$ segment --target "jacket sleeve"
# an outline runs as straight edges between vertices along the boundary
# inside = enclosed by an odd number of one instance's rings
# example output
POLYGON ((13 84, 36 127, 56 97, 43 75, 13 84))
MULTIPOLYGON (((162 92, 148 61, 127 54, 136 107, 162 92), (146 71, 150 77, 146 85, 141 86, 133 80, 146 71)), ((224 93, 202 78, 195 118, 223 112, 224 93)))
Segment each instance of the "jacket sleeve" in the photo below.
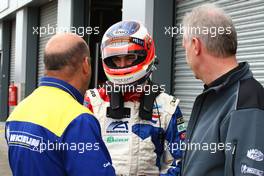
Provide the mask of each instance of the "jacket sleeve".
POLYGON ((177 176, 180 174, 181 168, 181 164, 182 152, 180 149, 181 142, 184 140, 185 136, 186 129, 185 125, 180 108, 178 107, 177 107, 175 112, 171 118, 165 133, 165 148, 163 158, 162 172, 161 176, 177 176))
POLYGON ((87 114, 82 114, 73 121, 67 128, 62 137, 62 142, 67 144, 72 147, 63 151, 63 159, 66 170, 67 175, 76 176, 91 176, 98 175, 111 176, 115 175, 115 173, 110 156, 106 147, 101 137, 100 128, 98 121, 91 115, 87 114))
POLYGON ((249 175, 264 176, 264 154, 263 156, 264 148, 264 142, 263 138, 264 130, 264 110, 256 108, 249 108, 235 111, 230 114, 229 120, 228 124, 226 128, 226 145, 229 145, 230 147, 226 149, 225 153, 226 157, 225 168, 225 175, 232 176, 249 175))

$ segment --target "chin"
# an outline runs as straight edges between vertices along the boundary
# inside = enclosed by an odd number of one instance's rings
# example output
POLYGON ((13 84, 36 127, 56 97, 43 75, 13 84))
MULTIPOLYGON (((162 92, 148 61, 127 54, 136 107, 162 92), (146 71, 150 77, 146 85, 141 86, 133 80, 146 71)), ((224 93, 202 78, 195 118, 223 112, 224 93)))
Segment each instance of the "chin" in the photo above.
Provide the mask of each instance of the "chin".
POLYGON ((202 80, 200 76, 197 74, 195 74, 195 78, 199 80, 202 80))

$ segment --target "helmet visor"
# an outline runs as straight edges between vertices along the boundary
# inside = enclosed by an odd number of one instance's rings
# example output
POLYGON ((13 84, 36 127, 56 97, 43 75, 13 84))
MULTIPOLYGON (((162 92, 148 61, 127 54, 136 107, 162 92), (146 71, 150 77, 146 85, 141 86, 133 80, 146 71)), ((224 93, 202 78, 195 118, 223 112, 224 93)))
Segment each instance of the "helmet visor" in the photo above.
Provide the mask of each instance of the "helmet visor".
POLYGON ((104 63, 110 68, 114 69, 118 69, 132 67, 132 66, 137 65, 144 61, 145 57, 145 56, 134 54, 127 54, 123 55, 118 55, 109 57, 105 59, 104 58, 104 63))
POLYGON ((112 38, 106 41, 101 45, 102 57, 103 59, 108 58, 114 56, 127 55, 132 54, 145 55, 146 52, 144 52, 144 42, 143 40, 131 37, 119 37, 115 38, 112 38))

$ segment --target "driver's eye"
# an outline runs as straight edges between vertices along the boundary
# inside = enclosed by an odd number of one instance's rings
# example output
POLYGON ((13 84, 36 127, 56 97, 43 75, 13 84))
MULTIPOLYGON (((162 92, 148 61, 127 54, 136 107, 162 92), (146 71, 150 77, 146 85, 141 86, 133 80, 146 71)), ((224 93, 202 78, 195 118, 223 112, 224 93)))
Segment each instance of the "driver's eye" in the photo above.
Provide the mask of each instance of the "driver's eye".
POLYGON ((132 65, 134 61, 138 60, 137 59, 137 56, 135 55, 126 55, 124 56, 117 56, 112 58, 112 60, 115 65, 119 67, 123 67, 132 65))
POLYGON ((127 61, 132 62, 136 61, 137 60, 137 56, 135 55, 130 55, 126 56, 127 61))
POLYGON ((111 59, 114 61, 112 62, 116 62, 114 63, 119 62, 121 61, 121 58, 118 57, 115 57, 111 59))

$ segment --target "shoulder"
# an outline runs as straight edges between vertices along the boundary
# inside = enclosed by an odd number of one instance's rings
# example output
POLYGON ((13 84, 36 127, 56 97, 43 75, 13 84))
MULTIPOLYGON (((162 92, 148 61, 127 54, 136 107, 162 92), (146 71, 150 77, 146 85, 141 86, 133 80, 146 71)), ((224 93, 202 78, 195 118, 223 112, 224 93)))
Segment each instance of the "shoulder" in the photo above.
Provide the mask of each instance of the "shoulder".
POLYGON ((61 136, 69 125, 73 123, 71 122, 80 122, 84 120, 88 122, 89 121, 93 121, 94 117, 92 112, 87 108, 80 104, 74 100, 71 102, 67 102, 69 103, 68 106, 64 106, 65 109, 59 112, 61 114, 58 114, 57 118, 59 119, 55 120, 50 119, 50 122, 55 123, 59 123, 60 125, 55 128, 55 127, 51 125, 51 126, 58 136, 61 136))
POLYGON ((100 100, 104 101, 109 102, 109 96, 107 94, 107 90, 103 88, 98 88, 100 89, 91 89, 87 90, 85 96, 85 101, 86 99, 89 100, 91 103, 91 101, 100 100))
POLYGON ((65 92, 58 89, 52 88, 38 88, 37 90, 20 104, 18 106, 10 116, 7 121, 14 121, 29 122, 41 126, 55 134, 57 136, 61 136, 64 131, 71 122, 82 114, 86 114, 86 116, 93 116, 90 110, 86 108, 75 100, 72 96, 65 92))
POLYGON ((166 93, 161 93, 156 99, 158 104, 165 110, 163 111, 165 111, 170 114, 174 114, 177 111, 180 100, 177 98, 173 96, 166 93))
POLYGON ((84 114, 80 114, 77 116, 72 120, 68 123, 67 124, 61 134, 62 135, 66 133, 66 131, 72 131, 76 134, 74 135, 79 135, 81 132, 86 131, 92 130, 95 133, 100 133, 100 126, 98 121, 92 114, 86 113, 82 113, 84 114))
POLYGON ((248 78, 250 79, 241 80, 239 89, 237 105, 237 109, 241 109, 256 108, 264 110, 264 89, 262 85, 257 81, 253 78, 248 78))

